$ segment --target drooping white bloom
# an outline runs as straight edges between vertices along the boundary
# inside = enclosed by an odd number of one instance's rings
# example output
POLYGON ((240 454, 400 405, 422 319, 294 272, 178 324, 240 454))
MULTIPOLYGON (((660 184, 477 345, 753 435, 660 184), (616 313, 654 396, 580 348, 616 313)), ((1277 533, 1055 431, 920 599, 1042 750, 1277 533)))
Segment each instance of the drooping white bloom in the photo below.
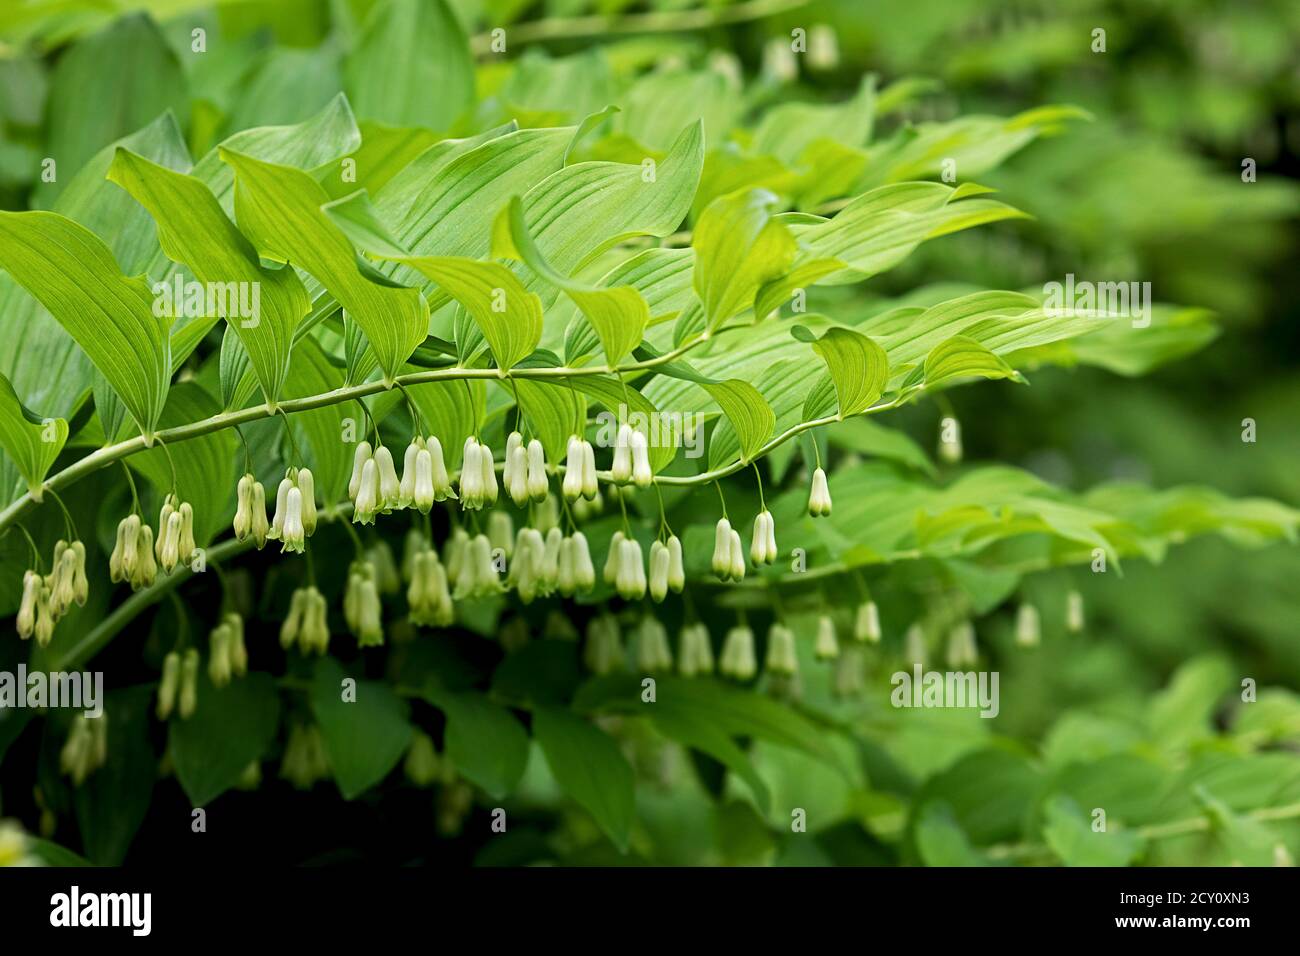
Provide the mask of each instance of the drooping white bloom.
POLYGON ((1082 594, 1076 590, 1071 590, 1067 596, 1066 628, 1068 632, 1074 634, 1081 633, 1085 627, 1085 621, 1084 600, 1082 594))
POLYGON ((640 543, 634 539, 625 539, 621 544, 619 561, 616 578, 616 590, 619 596, 627 600, 641 599, 645 596, 647 585, 643 553, 640 543))
POLYGON ((648 443, 645 433, 635 429, 630 436, 630 445, 632 457, 632 479, 635 485, 643 488, 649 486, 653 480, 653 475, 648 454, 648 443))
POLYGON ((633 472, 632 445, 633 430, 629 424, 625 423, 620 426, 617 434, 611 473, 611 479, 615 482, 621 484, 630 480, 633 472))
POLYGON ((529 502, 527 453, 523 445, 517 445, 507 452, 506 467, 507 474, 503 474, 503 480, 507 491, 512 501, 519 507, 525 506, 529 502))
POLYGON ((363 463, 354 505, 353 522, 361 524, 373 524, 375 515, 379 508, 380 495, 378 467, 372 456, 363 463))
POLYGON ((547 497, 549 490, 549 481, 546 469, 544 450, 540 441, 532 438, 527 445, 527 465, 526 480, 528 496, 535 502, 540 502, 547 497))
POLYGON ((380 510, 385 514, 402 507, 401 500, 401 485, 395 470, 394 461, 390 450, 385 446, 381 446, 374 452, 374 460, 378 468, 379 484, 379 500, 380 510))
POLYGON ((287 496, 286 514, 283 524, 281 537, 282 543, 282 552, 289 551, 301 553, 305 550, 305 531, 303 523, 303 496, 300 488, 292 487, 287 496))
POLYGON ((636 656, 638 668, 644 673, 653 673, 672 670, 673 660, 666 630, 659 620, 647 614, 640 622, 636 639, 636 656))
POLYGON ((622 545, 626 539, 624 534, 621 530, 615 532, 611 539, 606 561, 603 570, 602 576, 605 583, 612 586, 617 586, 620 563, 622 558, 622 545))
POLYGON ((582 496, 589 501, 599 497, 599 487, 596 470, 594 449, 590 443, 585 440, 581 442, 582 450, 582 496))
POLYGON ((924 668, 928 657, 924 630, 919 623, 913 623, 905 634, 904 651, 905 659, 911 664, 924 668))
POLYGON ((830 616, 824 614, 818 618, 816 640, 814 647, 814 653, 818 660, 829 660, 839 657, 839 646, 834 622, 830 616))
POLYGON ((404 508, 410 507, 414 504, 416 475, 416 459, 422 447, 422 439, 417 435, 408 445, 404 453, 399 498, 400 506, 404 508))
POLYGON ((612 616, 605 614, 591 620, 588 626, 586 644, 584 650, 584 662, 588 669, 599 675, 603 675, 623 666, 624 654, 618 624, 612 616))
POLYGON ((719 661, 719 671, 725 676, 738 680, 748 680, 754 677, 757 672, 757 662, 753 629, 745 625, 739 625, 727 631, 719 661))
POLYGON ((470 436, 465 442, 460 477, 459 495, 463 508, 470 510, 480 510, 483 504, 483 479, 482 448, 474 437, 470 436))
POLYGON ((374 455, 370 443, 364 440, 357 445, 354 454, 353 468, 348 487, 349 498, 355 502, 359 492, 364 465, 374 455))
POLYGON ((1019 607, 1016 622, 1015 639, 1018 646, 1027 648, 1039 645, 1041 635, 1039 614, 1037 608, 1033 604, 1025 603, 1019 607))
POLYGON ((769 630, 765 670, 771 674, 783 676, 794 676, 798 670, 798 664, 794 633, 791 629, 778 622, 774 622, 769 630))
POLYGON ((503 459, 503 465, 502 480, 508 491, 512 485, 512 480, 519 469, 517 464, 518 458, 515 454, 516 450, 524 448, 522 434, 516 430, 511 432, 507 439, 503 459))
POLYGON ((37 612, 37 606, 42 584, 41 576, 35 571, 30 569, 24 572, 21 601, 16 621, 17 631, 20 637, 25 640, 31 637, 35 629, 37 612))
POLYGON ((746 565, 743 545, 738 531, 732 528, 729 538, 730 547, 729 574, 731 580, 738 582, 744 579, 746 571, 746 565))
POLYGON ((271 540, 279 540, 282 536, 289 490, 295 486, 291 477, 287 474, 279 483, 277 488, 275 509, 268 535, 271 540))
POLYGON ((686 677, 693 677, 697 675, 711 673, 715 667, 710 637, 704 624, 699 622, 685 626, 680 635, 678 662, 679 672, 686 677))
POLYGON ((731 559, 730 555, 731 545, 730 537, 732 528, 726 517, 719 519, 715 531, 715 547, 712 559, 712 571, 716 576, 725 581, 730 578, 731 559))
POLYGON ((940 422, 940 435, 938 447, 938 454, 941 460, 951 465, 960 462, 963 456, 960 422, 954 417, 946 416, 940 422))
POLYGON ((511 557, 514 549, 515 530, 510 515, 504 511, 494 511, 489 515, 488 526, 488 536, 493 549, 500 549, 507 558, 511 557))
POLYGON ((579 498, 583 491, 583 465, 585 457, 582 446, 582 441, 576 436, 569 436, 566 451, 565 473, 561 483, 561 489, 565 499, 571 502, 579 498))
POLYGON ((666 543, 666 547, 669 555, 667 582, 669 589, 676 593, 681 593, 685 585, 685 579, 682 546, 678 537, 671 534, 666 543))
POLYGON ((318 521, 314 490, 314 477, 309 468, 299 468, 295 479, 302 496, 302 525, 306 536, 311 536, 316 529, 318 521))
POLYGON ((498 485, 495 470, 495 461, 490 447, 484 444, 480 446, 479 461, 482 473, 482 492, 484 504, 494 505, 498 499, 498 485))
POLYGON ((824 470, 820 467, 815 469, 813 476, 808 507, 809 514, 813 517, 822 517, 831 515, 832 503, 827 478, 824 470))
POLYGON ((976 663, 978 656, 974 626, 968 621, 963 621, 953 626, 949 633, 946 657, 948 665, 954 669, 960 669, 968 666, 972 666, 976 663))
POLYGON ((182 517, 178 511, 173 510, 167 518, 165 534, 163 535, 159 558, 159 565, 165 573, 169 574, 173 572, 179 562, 179 546, 181 533, 182 517))
POLYGON ((869 600, 859 605, 856 613, 854 635, 857 640, 878 643, 882 636, 878 608, 874 601, 869 600))
POLYGON ((455 496, 447 470, 442 446, 439 440, 434 436, 427 436, 425 447, 430 456, 431 466, 431 478, 435 501, 441 501, 455 496))
MULTIPOLYGON (((251 531, 252 521, 252 487, 254 480, 253 475, 246 473, 239 480, 237 486, 237 505, 232 527, 233 532, 237 540, 242 541, 246 539, 251 531)), ((110 566, 111 576, 114 581, 120 580, 120 576, 114 576, 111 563, 110 566)), ((121 542, 121 528, 119 524, 119 547, 121 542)))
POLYGON ((432 457, 427 448, 422 448, 417 453, 415 460, 415 478, 412 499, 412 504, 423 514, 428 514, 436 498, 436 493, 433 478, 433 466, 432 457))
POLYGON ((594 587, 596 578, 595 571, 586 537, 582 532, 576 530, 571 537, 574 566, 574 575, 577 592, 584 592, 589 591, 594 587))
POLYGON ((545 537, 545 542, 539 569, 539 577, 544 591, 549 594, 555 587, 558 580, 560 555, 565 538, 561 529, 557 526, 549 529, 545 537))
POLYGON ((778 555, 774 533, 774 520, 769 510, 764 510, 757 515, 755 519, 750 552, 751 559, 756 566, 773 563, 778 555))
POLYGON ((662 542, 657 540, 652 543, 650 553, 649 593, 654 602, 662 602, 666 596, 668 589, 668 582, 670 555, 667 546, 662 542))

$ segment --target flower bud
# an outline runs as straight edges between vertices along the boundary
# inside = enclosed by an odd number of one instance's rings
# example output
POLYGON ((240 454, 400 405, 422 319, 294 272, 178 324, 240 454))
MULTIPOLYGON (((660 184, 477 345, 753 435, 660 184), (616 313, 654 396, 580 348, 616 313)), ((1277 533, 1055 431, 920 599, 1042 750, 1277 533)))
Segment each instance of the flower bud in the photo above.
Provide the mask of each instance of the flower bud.
POLYGON ((583 465, 585 458, 583 451, 583 443, 577 436, 571 436, 568 441, 564 476, 561 485, 563 496, 570 502, 577 500, 583 494, 583 465))
POLYGON ((173 572, 179 562, 179 544, 182 520, 181 514, 173 509, 167 520, 166 529, 159 552, 159 564, 163 571, 168 574, 173 572))
POLYGON ((156 710, 157 718, 161 721, 167 720, 175 707, 181 669, 181 655, 175 651, 171 651, 165 656, 158 691, 156 710))
POLYGON ((375 581, 370 579, 359 582, 357 598, 357 624, 356 635, 358 639, 358 647, 382 646, 384 641, 381 616, 382 610, 378 590, 375 581))
POLYGON ((662 623, 649 614, 640 621, 636 642, 637 667, 644 673, 653 673, 672 670, 673 662, 666 631, 662 623))
POLYGON ((355 503, 361 487, 364 464, 374 456, 370 443, 364 440, 357 445, 355 450, 353 468, 349 482, 348 489, 349 499, 355 503))
POLYGON ((645 596, 647 585, 642 548, 639 542, 634 539, 627 539, 622 542, 616 577, 616 592, 625 600, 641 599, 645 596))
POLYGON ((231 678, 231 666, 229 650, 229 642, 230 632, 228 627, 222 623, 210 633, 210 646, 208 674, 213 685, 219 688, 228 684, 231 678))
POLYGON ((666 543, 666 546, 669 556, 667 581, 669 589, 676 593, 680 593, 684 590, 685 580, 682 546, 677 536, 671 534, 666 543))
POLYGON ((743 546, 738 531, 732 529, 729 536, 729 549, 730 557, 729 576, 731 580, 738 582, 744 579, 746 571, 746 566, 743 546))
POLYGON ((130 581, 131 587, 137 591, 150 586, 155 582, 157 572, 154 556, 154 541, 153 532, 150 526, 141 524, 136 537, 136 548, 133 572, 130 581))
POLYGON ((619 568, 622 557, 622 545, 626 539, 624 534, 621 530, 615 532, 611 539, 607 557, 603 570, 602 576, 605 583, 612 586, 616 586, 619 579, 619 568))
POLYGON ((447 470, 443 449, 439 440, 434 436, 429 436, 426 440, 426 450, 430 454, 431 472, 431 478, 435 501, 442 501, 455 496, 447 470))
POLYGON ((522 507, 529 502, 528 481, 528 470, 527 453, 522 445, 516 445, 513 450, 509 451, 506 461, 506 469, 510 475, 502 475, 508 493, 516 506, 522 507))
POLYGON ((246 473, 239 480, 237 486, 237 506, 232 528, 234 534, 237 540, 242 541, 246 539, 251 531, 252 521, 252 486, 255 478, 250 474, 246 473))
POLYGON ((709 635, 705 624, 697 622, 684 627, 680 636, 678 665, 680 673, 686 677, 712 673, 714 666, 713 652, 709 635))
POLYGON ((1037 608, 1031 604, 1025 603, 1019 607, 1016 620, 1015 635, 1016 645, 1026 648, 1035 647, 1040 643, 1041 632, 1039 616, 1037 608))
MULTIPOLYGON (((519 471, 518 458, 515 454, 516 450, 523 449, 524 443, 521 433, 517 430, 511 432, 507 439, 503 459, 502 481, 509 488, 512 480, 519 471)), ((526 453, 525 455, 525 473, 526 471, 526 453)))
POLYGON ((809 515, 813 517, 830 516, 832 508, 832 503, 826 473, 819 467, 814 470, 808 508, 809 515))
POLYGON ((471 436, 465 441, 460 479, 459 495, 463 508, 476 511, 483 506, 483 481, 482 450, 475 437, 471 436))
POLYGON ((815 657, 819 660, 828 660, 837 658, 840 652, 834 622, 830 616, 823 615, 818 618, 816 640, 814 647, 815 657))
POLYGON ((429 450, 421 448, 417 453, 415 461, 415 477, 412 504, 418 509, 421 514, 428 514, 437 497, 433 479, 433 461, 429 450))
POLYGON ((719 671, 725 676, 740 680, 748 680, 754 677, 757 672, 754 632, 748 626, 739 625, 727 631, 719 661, 719 671))
POLYGON ((160 564, 162 563, 162 550, 169 536, 170 519, 175 510, 175 495, 169 494, 165 496, 158 523, 158 536, 154 544, 155 556, 160 564))
POLYGON ((402 474, 399 485, 399 502, 401 507, 408 508, 414 505, 416 473, 416 459, 421 449, 422 439, 417 435, 408 445, 404 453, 402 474))
POLYGON ((57 617, 51 605, 51 595, 49 585, 42 580, 37 596, 36 605, 36 620, 34 628, 34 636, 39 646, 44 647, 48 645, 53 635, 57 617))
POLYGON ((575 587, 578 592, 588 592, 594 587, 596 578, 595 571, 586 537, 582 532, 575 531, 570 540, 573 554, 575 587))
POLYGON ((380 510, 380 495, 378 466, 373 457, 366 459, 362 466, 354 507, 353 522, 364 525, 374 523, 375 514, 380 510))
POLYGON ((565 540, 562 530, 558 526, 552 528, 547 532, 539 568, 539 576, 545 593, 551 593, 558 582, 560 554, 565 540))
POLYGON ((794 676, 798 670, 798 660, 793 630, 778 622, 773 624, 769 630, 765 669, 770 674, 782 676, 794 676))
POLYGON ((281 626, 279 637, 281 647, 286 651, 296 643, 302 630, 305 611, 307 590, 300 588, 294 590, 291 596, 289 610, 281 626))
POLYGON ((778 555, 774 534, 774 519, 770 512, 765 510, 756 516, 754 526, 750 552, 751 559, 756 566, 773 563, 778 555))
POLYGON ((715 532, 715 548, 712 559, 712 572, 724 582, 730 578, 731 558, 731 525, 725 517, 718 520, 715 532))
POLYGON ((187 564, 192 560, 194 553, 197 549, 193 531, 193 510, 190 502, 184 502, 179 505, 178 512, 181 518, 178 542, 178 552, 181 563, 187 564))
POLYGON ((869 600, 860 604, 857 610, 855 619, 854 636, 856 640, 877 643, 881 640, 882 634, 879 618, 878 608, 874 601, 869 600))
POLYGON ((621 484, 631 480, 633 467, 632 451, 631 447, 633 430, 629 424, 625 423, 620 426, 617 434, 611 473, 611 479, 615 482, 621 484))
POLYGON ((632 459, 632 479, 636 486, 644 488, 650 485, 653 480, 653 475, 648 454, 648 443, 645 433, 635 429, 630 437, 630 444, 632 459))
POLYGON ((918 667, 925 668, 928 657, 924 630, 919 623, 914 623, 907 631, 904 644, 904 655, 908 663, 918 667))
POLYGON ((183 655, 181 665, 177 711, 180 718, 185 721, 192 716, 197 706, 197 679, 199 664, 199 653, 197 648, 190 647, 183 655))
POLYGON ((527 447, 527 466, 526 479, 528 496, 535 502, 540 502, 546 498, 549 492, 549 480, 546 468, 545 456, 543 447, 539 440, 531 439, 527 447))
POLYGON ((223 619, 223 623, 229 628, 228 649, 232 673, 236 676, 243 677, 247 672, 248 658, 245 640, 243 620, 236 612, 228 612, 223 619))
POLYGON ((584 662, 588 669, 599 675, 607 674, 623 666, 624 654, 618 624, 612 616, 607 614, 592 619, 588 625, 586 644, 584 650, 584 662))
POLYGON ((940 438, 938 446, 938 455, 941 461, 951 464, 959 463, 962 459, 963 453, 960 424, 955 417, 945 416, 940 422, 940 438))
POLYGON ((303 499, 301 490, 297 487, 292 487, 287 495, 286 514, 281 531, 282 548, 281 553, 288 551, 302 553, 305 549, 305 530, 303 524, 303 499))
POLYGON ((282 536, 284 523, 288 505, 288 493, 294 486, 293 480, 286 474, 277 487, 275 509, 267 537, 272 540, 280 540, 282 536))
POLYGON ((330 634, 328 629, 326 600, 319 590, 312 586, 306 589, 302 626, 299 638, 299 644, 303 653, 324 654, 328 648, 330 634))
POLYGON ((972 666, 977 662, 978 656, 974 626, 968 621, 962 621, 952 627, 949 633, 946 657, 949 668, 960 669, 967 666, 972 666))
POLYGON ((657 540, 651 544, 650 557, 649 592, 652 599, 656 602, 662 602, 667 594, 670 556, 667 546, 657 540))
POLYGON ((264 546, 269 534, 269 524, 266 514, 265 489, 261 482, 254 482, 252 490, 251 509, 251 526, 250 533, 255 541, 259 550, 264 546))
POLYGON ((495 504, 498 499, 498 485, 495 472, 495 464, 491 447, 481 444, 479 461, 482 473, 482 487, 483 501, 487 504, 495 504))
POLYGON ((24 572, 22 595, 16 622, 17 631, 21 638, 25 640, 30 638, 34 632, 36 622, 37 606, 42 586, 41 576, 35 571, 30 569, 24 572))
POLYGON ((301 510, 301 522, 305 536, 311 536, 317 528, 318 520, 314 489, 314 477, 309 468, 299 468, 297 475, 297 486, 301 494, 302 501, 301 510))
POLYGON ((1076 590, 1071 590, 1067 596, 1066 628, 1069 633, 1074 634, 1081 633, 1085 627, 1085 621, 1084 600, 1082 594, 1076 590))
POLYGON ((379 510, 386 514, 401 507, 401 488, 391 452, 386 446, 382 445, 375 450, 373 459, 377 465, 379 484, 378 498, 379 504, 379 510))

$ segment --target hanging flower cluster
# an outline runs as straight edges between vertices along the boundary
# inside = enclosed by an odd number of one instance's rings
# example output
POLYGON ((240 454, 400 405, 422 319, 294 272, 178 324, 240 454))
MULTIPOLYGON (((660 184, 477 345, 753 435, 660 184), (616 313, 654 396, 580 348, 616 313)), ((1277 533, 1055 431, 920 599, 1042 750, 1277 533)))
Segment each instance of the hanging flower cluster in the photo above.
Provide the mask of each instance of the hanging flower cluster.
POLYGON ((244 638, 244 627, 242 619, 238 613, 230 612, 223 616, 221 623, 212 630, 209 639, 209 677, 214 686, 222 687, 229 683, 232 677, 242 677, 247 673, 248 656, 244 638))
POLYGON ((73 720, 68 737, 60 751, 59 760, 61 772, 71 777, 75 786, 79 786, 97 769, 107 762, 108 739, 107 714, 102 714, 95 719, 79 713, 73 720))
POLYGON ((182 654, 176 650, 168 653, 164 659, 162 676, 159 684, 156 711, 159 720, 167 721, 174 709, 181 719, 188 719, 194 712, 197 706, 197 683, 199 664, 198 648, 190 647, 182 654))
POLYGON ((84 606, 89 592, 85 569, 85 547, 81 541, 68 542, 61 539, 55 545, 50 574, 43 576, 31 568, 24 573, 22 591, 15 627, 24 641, 34 636, 40 646, 46 646, 51 639, 58 620, 68 612, 73 604, 84 606))
POLYGON ((327 623, 327 604, 325 596, 313 585, 296 589, 291 596, 289 612, 282 624, 279 636, 281 647, 286 650, 297 644, 302 654, 324 654, 328 647, 330 636, 327 623))

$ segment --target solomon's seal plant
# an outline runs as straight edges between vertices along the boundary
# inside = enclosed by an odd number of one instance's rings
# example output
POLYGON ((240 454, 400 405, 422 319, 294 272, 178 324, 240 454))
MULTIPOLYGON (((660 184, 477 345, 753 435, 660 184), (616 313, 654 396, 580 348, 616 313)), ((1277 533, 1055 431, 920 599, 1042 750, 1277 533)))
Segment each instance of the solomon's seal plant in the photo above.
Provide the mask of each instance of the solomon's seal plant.
MULTIPOLYGON (((653 13, 644 42, 591 44, 567 56, 533 45, 605 19, 523 21, 502 50, 489 42, 500 4, 383 0, 322 6, 317 49, 283 49, 261 32, 212 46, 218 71, 174 45, 186 18, 161 26, 144 14, 24 37, 24 67, 49 76, 49 125, 4 118, 4 132, 57 161, 54 179, 27 180, 0 217, 0 327, 17 346, 0 366, 0 598, 16 632, 2 658, 46 671, 104 668, 112 723, 51 713, 0 726, 5 780, 38 766, 50 833, 101 863, 123 860, 160 787, 218 813, 228 790, 280 788, 303 808, 430 787, 437 833, 483 847, 475 808, 503 808, 546 834, 485 855, 710 863, 852 857, 900 862, 1164 862, 1163 825, 1212 830, 1188 781, 1295 774, 1294 757, 1256 752, 1294 741, 1294 697, 1221 721, 1241 668, 1163 643, 1151 674, 1112 700, 1113 673, 1131 665, 1112 600, 1125 574, 1200 536, 1247 548, 1295 538, 1300 513, 1277 501, 1111 473, 1078 481, 1051 440, 1017 447, 1025 382, 1043 383, 1037 418, 1076 413, 1091 401, 1060 397, 1074 374, 1105 384, 1187 360, 1219 332, 1196 301, 1145 303, 1144 324, 1117 310, 1061 311, 1024 269, 952 278, 970 250, 1059 246, 1026 220, 1042 211, 1016 191, 1015 161, 1079 133, 1090 114, 1063 104, 940 120, 927 83, 854 67, 827 23, 796 53, 767 3, 700 6, 704 26, 758 17, 761 56, 674 38, 653 13), (938 668, 1006 674, 1001 723, 925 693, 895 703, 893 680, 938 668), (141 55, 157 69, 135 98, 88 67, 141 55), (688 847, 660 831, 669 816, 710 826, 716 812, 729 820, 718 846, 688 847), (1086 843, 1097 779, 1115 777, 1117 831, 1086 843), (794 808, 809 809, 811 850, 791 841, 794 808)), ((1284 837, 1259 827, 1300 816, 1293 801, 1264 806, 1243 797, 1200 860, 1253 859, 1284 837)), ((268 27, 284 26, 272 5, 252 5, 268 27)))

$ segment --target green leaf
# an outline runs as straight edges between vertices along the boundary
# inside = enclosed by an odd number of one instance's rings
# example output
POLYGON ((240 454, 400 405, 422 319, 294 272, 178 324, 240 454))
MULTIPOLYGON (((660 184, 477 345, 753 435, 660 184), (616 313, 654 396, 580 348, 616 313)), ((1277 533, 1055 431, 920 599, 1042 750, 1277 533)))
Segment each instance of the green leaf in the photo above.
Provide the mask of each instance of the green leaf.
POLYGON ((263 256, 301 268, 321 283, 363 330, 387 379, 391 380, 428 333, 428 307, 417 289, 390 286, 361 271, 350 241, 321 209, 330 199, 318 182, 302 170, 261 161, 222 147, 219 155, 237 171, 235 203, 239 226, 263 256))
POLYGON ((559 786, 590 813, 602 830, 621 851, 627 850, 634 813, 634 773, 616 742, 609 736, 578 716, 555 707, 539 707, 533 714, 533 733, 559 786))
MULTIPOLYGON (((224 214, 215 196, 201 181, 155 164, 124 149, 119 149, 108 176, 147 208, 158 224, 160 242, 167 256, 189 268, 197 280, 218 295, 209 294, 207 306, 214 305, 240 338, 268 404, 276 405, 289 367, 289 353, 297 326, 312 304, 292 268, 268 269, 261 267, 256 250, 224 214)), ((181 304, 173 294, 172 307, 178 310, 181 304)))
POLYGON ((825 105, 820 104, 784 103, 767 110, 754 133, 753 150, 757 153, 771 154, 789 166, 802 161, 819 140, 831 140, 844 146, 864 146, 870 137, 874 120, 876 97, 876 81, 873 75, 863 77, 855 98, 844 103, 825 105))
POLYGON ((280 703, 274 680, 268 673, 253 672, 221 688, 213 687, 205 672, 199 676, 197 709, 186 721, 175 717, 170 723, 169 750, 178 780, 193 806, 204 806, 238 783, 249 764, 264 757, 278 733, 280 703))
POLYGON ((485 695, 475 692, 454 693, 438 688, 431 688, 425 692, 429 701, 445 713, 447 718, 445 737, 446 751, 458 771, 493 797, 499 799, 514 791, 526 768, 529 749, 529 737, 521 724, 507 709, 490 701, 485 695))
POLYGON ((176 56, 153 20, 143 13, 119 18, 103 30, 77 41, 60 58, 51 78, 48 113, 48 155, 58 163, 59 179, 38 189, 48 199, 104 146, 145 126, 167 110, 182 118, 189 115, 186 79, 176 56))
POLYGON ((974 847, 956 819, 950 807, 941 801, 927 803, 922 809, 915 825, 914 837, 921 860, 928 866, 953 867, 977 867, 990 865, 990 861, 974 847))
POLYGON ((44 422, 23 406, 6 378, 0 375, 0 446, 14 462, 26 483, 32 499, 38 502, 42 500, 42 482, 66 442, 68 435, 68 424, 63 418, 51 419, 44 422))
POLYGON ((926 357, 923 368, 924 384, 929 389, 952 380, 974 378, 997 379, 1008 378, 1021 383, 1024 378, 1003 359, 979 342, 967 336, 959 335, 948 339, 933 348, 926 357))
POLYGON ((309 696, 313 712, 320 727, 329 764, 343 797, 352 800, 381 781, 397 764, 408 747, 412 731, 405 704, 386 682, 356 680, 354 702, 343 701, 343 681, 348 676, 337 662, 327 658, 317 663, 309 696))
POLYGON ((830 328, 818 339, 800 325, 793 329, 796 338, 811 342, 814 351, 818 353, 826 363, 836 390, 840 418, 852 416, 864 411, 880 398, 888 381, 888 361, 884 349, 870 338, 852 329, 837 327, 830 328))
POLYGON ((111 250, 96 235, 66 217, 50 212, 0 212, 0 264, 58 320, 84 351, 120 397, 147 440, 151 439, 163 406, 172 369, 166 326, 153 314, 154 298, 144 278, 126 278, 119 270, 111 250))
POLYGON ((430 279, 465 308, 485 337, 500 368, 509 369, 536 349, 542 334, 542 305, 537 296, 527 290, 517 276, 502 264, 454 256, 418 256, 407 253, 387 231, 364 193, 359 192, 326 208, 331 219, 360 248, 367 253, 412 267, 430 279))
POLYGON ((579 308, 595 330, 604 349, 608 365, 614 366, 639 344, 650 319, 649 306, 635 287, 628 285, 604 288, 574 280, 557 272, 546 261, 524 224, 522 201, 516 195, 497 217, 492 254, 499 258, 511 258, 522 261, 534 272, 565 292, 579 308))
POLYGON ((778 200, 775 195, 764 190, 753 189, 720 197, 706 208, 696 224, 692 244, 695 254, 694 288, 704 307, 707 330, 717 329, 729 319, 752 307, 760 289, 789 270, 796 254, 795 239, 785 224, 773 216, 771 210, 778 200))
POLYGON ((1094 831, 1082 809, 1067 796, 1057 794, 1049 798, 1044 807, 1045 821, 1043 828, 1044 841, 1066 866, 1127 866, 1139 857, 1143 848, 1143 840, 1134 832, 1116 828, 1100 832, 1094 831))
POLYGON ((371 10, 360 36, 345 65, 345 81, 358 116, 394 125, 424 126, 437 131, 446 130, 472 103, 474 92, 474 71, 468 40, 457 19, 445 0, 383 0, 371 10))
MULTIPOLYGON (((752 460, 765 443, 772 437, 776 422, 775 414, 762 395, 753 385, 738 379, 701 385, 718 404, 734 429, 740 443, 741 461, 747 463, 752 460)), ((716 467, 724 462, 714 461, 714 451, 710 449, 710 468, 716 467)))

